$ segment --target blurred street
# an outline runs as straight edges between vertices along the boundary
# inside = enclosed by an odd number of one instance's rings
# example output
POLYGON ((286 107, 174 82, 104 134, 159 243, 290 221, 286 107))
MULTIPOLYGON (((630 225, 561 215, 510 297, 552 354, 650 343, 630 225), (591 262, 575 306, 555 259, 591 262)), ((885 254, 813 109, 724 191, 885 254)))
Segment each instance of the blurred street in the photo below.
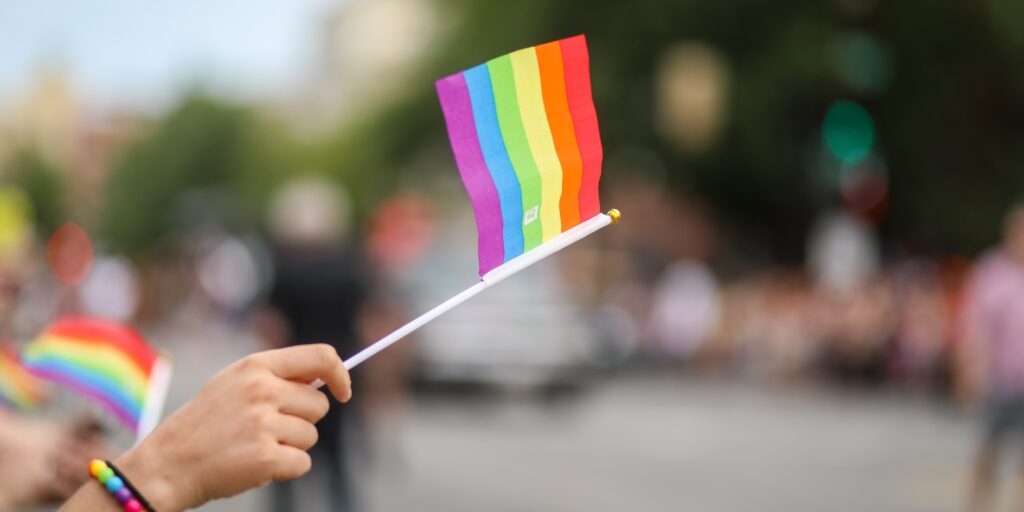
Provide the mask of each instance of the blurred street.
MULTIPOLYGON (((768 384, 759 381, 669 373, 662 370, 637 368, 599 379, 576 394, 544 395, 483 386, 432 386, 412 394, 405 405, 371 415, 352 441, 351 464, 360 501, 368 512, 555 511, 673 511, 677 510, 740 511, 963 511, 971 462, 980 428, 975 418, 955 410, 949 403, 917 395, 794 384, 768 384)), ((184 347, 176 364, 186 375, 173 381, 169 412, 183 404, 218 370, 258 346, 231 329, 178 319, 176 329, 151 333, 155 340, 184 347)), ((326 512, 327 475, 315 471, 297 482, 303 512, 326 512)), ((260 489, 202 507, 205 512, 270 510, 270 492, 260 489)), ((1008 476, 998 498, 1005 511, 1018 491, 1008 476)))
MULTIPOLYGON (((920 395, 815 385, 805 382, 791 384, 674 372, 640 366, 599 377, 576 393, 546 394, 482 385, 420 387, 402 405, 374 411, 351 440, 350 465, 357 481, 358 500, 368 512, 415 510, 422 512, 617 511, 764 511, 963 511, 979 426, 976 418, 957 411, 949 402, 920 395)), ((186 403, 216 371, 260 346, 252 339, 226 326, 197 321, 187 314, 150 334, 158 343, 179 347, 176 363, 184 376, 173 380, 168 412, 186 403)), ((296 482, 303 512, 326 511, 327 475, 316 471, 296 482)), ((271 510, 270 492, 260 488, 231 499, 215 501, 201 509, 206 512, 256 511, 271 510)), ((1018 490, 1009 476, 1000 490, 998 510, 1008 510, 1018 490)), ((368 366, 354 370, 357 379, 373 370, 368 366)), ((366 399, 366 389, 356 388, 356 399, 366 399)), ((418 339, 407 344, 411 350, 421 346, 418 339)))
MULTIPOLYGON (((661 512, 928 512, 1024 510, 1024 2, 660 0, 615 1, 309 0, 290 2, 41 2, 13 4, 0 18, 0 511, 53 510, 103 471, 89 463, 172 445, 165 458, 224 491, 203 493, 180 484, 183 503, 233 495, 201 506, 203 512, 661 512), (320 417, 301 406, 314 375, 267 371, 258 378, 295 384, 269 408, 242 364, 208 387, 211 376, 254 352, 325 342, 346 359, 484 279, 499 264, 514 270, 538 244, 553 248, 613 208, 617 221, 427 325, 352 371, 353 400, 320 417), (235 494, 306 469, 306 458, 246 457, 279 449, 309 450, 314 465, 307 476, 235 494), (52 328, 70 318, 113 327, 97 336, 52 328), (244 478, 176 454, 180 451, 237 466, 244 478), (153 347, 174 362, 166 398, 162 368, 153 347), (162 428, 140 443, 164 409, 162 428)), ((344 397, 339 374, 317 374, 344 397)), ((291 348, 255 360, 315 351, 291 348)))
POLYGON ((437 397, 417 401, 399 438, 399 460, 381 460, 368 484, 370 510, 468 511, 623 511, 713 510, 718 511, 960 511, 964 504, 966 473, 977 427, 969 420, 921 400, 815 391, 775 391, 742 384, 676 379, 647 378, 612 381, 575 403, 552 407, 526 399, 468 401, 437 397))

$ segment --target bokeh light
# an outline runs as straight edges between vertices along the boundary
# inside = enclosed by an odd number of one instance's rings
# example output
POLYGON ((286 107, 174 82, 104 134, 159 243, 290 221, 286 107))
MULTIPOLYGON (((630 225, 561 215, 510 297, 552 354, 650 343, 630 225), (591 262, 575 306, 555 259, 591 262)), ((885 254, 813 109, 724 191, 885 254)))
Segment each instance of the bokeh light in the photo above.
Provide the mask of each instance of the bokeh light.
POLYGON ((726 121, 727 99, 730 80, 730 72, 725 58, 717 49, 700 42, 679 43, 668 49, 661 58, 656 77, 657 94, 656 98, 659 129, 663 137, 680 149, 690 153, 700 153, 713 146, 726 121))
POLYGON ((216 241, 206 254, 199 259, 197 271, 199 283, 209 296, 222 306, 235 311, 240 310, 257 296, 265 279, 256 254, 241 239, 234 237, 226 237, 216 241))
POLYGON ((28 199, 20 189, 11 187, 0 188, 0 263, 6 262, 20 252, 31 239, 31 235, 33 218, 31 205, 28 199))
POLYGON ((845 207, 849 213, 864 221, 875 224, 881 221, 888 209, 889 189, 889 179, 884 162, 876 157, 871 157, 857 165, 844 169, 840 189, 841 196, 845 207))
POLYGON ((869 113, 861 106, 854 102, 847 100, 841 100, 832 104, 826 113, 823 130, 823 136, 825 144, 834 155, 845 164, 853 165, 862 161, 870 155, 875 141, 875 125, 869 113))
MULTIPOLYGON (((656 0, 614 2, 387 0, 144 3, 102 0, 85 2, 9 2, 0 22, 0 135, 0 337, 20 349, 64 313, 129 323, 176 360, 165 410, 179 409, 219 370, 256 351, 297 343, 326 342, 345 358, 479 281, 473 203, 460 176, 433 81, 503 54, 580 33, 587 37, 589 84, 601 137, 601 210, 620 209, 627 221, 575 244, 452 311, 355 369, 356 397, 324 420, 310 476, 287 487, 274 484, 210 505, 215 512, 295 509, 388 511, 680 509, 779 512, 833 510, 985 510, 969 502, 983 465, 972 459, 976 448, 992 402, 1024 403, 1024 323, 1024 287, 1013 300, 991 301, 985 280, 1001 294, 1023 271, 1024 245, 1002 219, 1024 192, 1024 2, 885 2, 874 0, 775 3, 656 0), (1013 396, 987 396, 1013 383, 1013 396)), ((90 456, 117 458, 130 446, 132 434, 61 387, 44 410, 21 419, 0 401, 0 510, 28 489, 49 489, 63 482, 52 472, 23 470, 50 447, 87 459, 73 441, 87 430, 100 430, 110 449, 90 456)), ((1018 485, 1022 428, 1002 446, 980 452, 1001 454, 990 510, 1024 504, 1018 485)), ((562 100, 556 65, 540 73, 540 100, 562 100)), ((567 147, 557 141, 539 175, 557 171, 567 147)), ((555 187, 572 197, 576 176, 567 170, 555 187)), ((89 462, 60 459, 69 479, 89 462)), ((552 199, 551 180, 540 180, 541 200, 552 199)), ((537 150, 527 136, 523 163, 537 150)), ((584 112, 569 106, 573 128, 584 112)))
POLYGON ((373 214, 367 239, 368 250, 375 263, 387 267, 397 267, 408 264, 422 256, 430 246, 436 234, 436 214, 434 206, 428 199, 415 193, 404 193, 383 202, 373 214))
POLYGON ((57 229, 50 238, 47 247, 48 262, 53 273, 61 281, 67 284, 74 285, 79 283, 87 276, 93 261, 93 243, 87 232, 76 223, 68 222, 57 229))
POLYGON ((885 45, 875 37, 866 33, 853 33, 837 37, 833 49, 837 74, 846 85, 860 92, 870 94, 876 94, 886 90, 892 81, 893 71, 893 64, 889 51, 885 45))
POLYGON ((81 304, 84 311, 90 314, 120 321, 129 321, 139 305, 139 277, 131 262, 124 257, 101 257, 96 260, 93 268, 81 285, 81 304))

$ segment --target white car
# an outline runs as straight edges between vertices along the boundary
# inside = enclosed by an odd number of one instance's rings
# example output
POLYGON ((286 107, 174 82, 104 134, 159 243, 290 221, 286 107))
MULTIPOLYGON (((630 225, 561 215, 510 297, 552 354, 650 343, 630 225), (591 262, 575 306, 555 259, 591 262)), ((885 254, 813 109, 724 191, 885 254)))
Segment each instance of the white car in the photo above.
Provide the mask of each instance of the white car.
MULTIPOLYGON (((438 382, 484 383, 526 388, 577 384, 599 357, 600 349, 597 333, 580 307, 573 303, 558 272, 556 263, 549 258, 498 284, 430 323, 418 332, 415 350, 417 376, 423 380, 438 382)), ((437 243, 434 250, 417 266, 415 283, 411 283, 411 303, 417 311, 426 311, 474 283, 475 267, 475 250, 460 250, 465 244, 437 243)))

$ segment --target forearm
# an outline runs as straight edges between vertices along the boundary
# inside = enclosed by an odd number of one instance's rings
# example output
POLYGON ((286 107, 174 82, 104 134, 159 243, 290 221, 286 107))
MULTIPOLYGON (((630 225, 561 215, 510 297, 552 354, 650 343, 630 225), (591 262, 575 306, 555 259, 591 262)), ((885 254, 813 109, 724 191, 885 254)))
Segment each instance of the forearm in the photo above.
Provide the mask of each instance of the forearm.
MULTIPOLYGON (((116 490, 119 486, 110 473, 118 473, 136 498, 143 497, 156 511, 177 512, 201 506, 210 500, 232 496, 275 480, 282 481, 300 477, 310 470, 312 462, 307 452, 317 441, 316 423, 328 412, 330 404, 326 396, 307 384, 318 379, 325 381, 336 399, 344 403, 351 398, 351 384, 348 373, 336 351, 327 344, 297 346, 254 354, 228 367, 208 382, 197 396, 169 417, 141 443, 114 461, 112 469, 99 462, 82 468, 116 490)), ((61 509, 65 512, 119 511, 117 498, 95 481, 79 490, 61 509)), ((121 498, 132 504, 129 493, 121 493, 121 498)))
POLYGON ((60 508, 60 512, 106 512, 104 511, 117 512, 124 510, 113 497, 95 481, 90 481, 84 485, 60 508))
MULTIPOLYGON (((187 508, 182 502, 182 490, 169 482, 166 471, 169 461, 162 460, 144 444, 136 447, 118 458, 113 464, 121 471, 118 475, 124 477, 134 485, 134 490, 138 493, 131 496, 140 500, 144 497, 154 509, 164 512, 178 512, 187 508)), ((94 480, 87 483, 61 508, 61 512, 96 511, 119 511, 125 509, 114 496, 98 482, 94 480)))
MULTIPOLYGON (((10 441, 16 440, 16 429, 11 426, 14 417, 1 408, 0 411, 0 468, 5 467, 6 458, 11 451, 7 449, 10 445, 10 441)), ((4 510, 13 509, 15 505, 14 501, 7 491, 4 486, 0 486, 0 510, 4 510)))

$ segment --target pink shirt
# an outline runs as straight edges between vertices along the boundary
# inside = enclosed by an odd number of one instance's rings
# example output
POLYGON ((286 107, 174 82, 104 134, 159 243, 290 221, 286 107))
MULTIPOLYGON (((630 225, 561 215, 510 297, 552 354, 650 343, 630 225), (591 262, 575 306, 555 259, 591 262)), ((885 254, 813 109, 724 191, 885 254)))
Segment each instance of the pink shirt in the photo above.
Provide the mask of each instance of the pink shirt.
POLYGON ((981 258, 969 281, 966 298, 964 324, 969 341, 982 344, 982 349, 987 353, 989 366, 989 381, 993 392, 997 394, 1024 394, 1024 265, 1013 260, 1001 251, 994 251, 981 258))

